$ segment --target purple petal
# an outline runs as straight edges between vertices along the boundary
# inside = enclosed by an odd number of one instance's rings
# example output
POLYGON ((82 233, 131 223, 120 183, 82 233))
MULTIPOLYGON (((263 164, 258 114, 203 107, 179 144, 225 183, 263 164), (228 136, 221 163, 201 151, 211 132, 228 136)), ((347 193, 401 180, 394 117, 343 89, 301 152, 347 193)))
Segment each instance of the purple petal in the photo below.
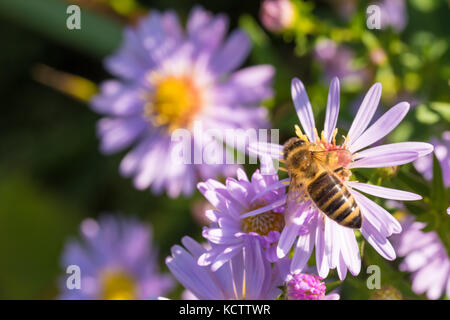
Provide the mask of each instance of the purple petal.
POLYGON ((331 293, 327 295, 322 299, 325 300, 338 300, 340 299, 340 295, 337 293, 331 293))
POLYGON ((211 242, 217 244, 223 244, 230 245, 238 243, 242 241, 240 239, 235 237, 235 233, 231 230, 225 230, 218 228, 205 228, 202 233, 202 236, 211 242))
POLYGON ((375 83, 369 90, 364 98, 362 103, 352 124, 347 136, 347 143, 351 145, 353 141, 356 141, 368 126, 376 110, 381 96, 381 92, 382 88, 380 83, 375 83))
POLYGON ((388 260, 394 260, 396 257, 395 251, 389 241, 385 238, 380 238, 378 231, 365 219, 362 224, 361 232, 364 237, 379 254, 388 260))
POLYGON ((317 270, 320 277, 326 278, 329 272, 329 266, 328 261, 330 260, 328 256, 328 252, 326 252, 325 233, 324 231, 325 227, 324 220, 319 216, 316 231, 315 248, 316 246, 316 256, 317 270))
POLYGON ((141 87, 123 85, 120 81, 110 80, 102 83, 100 87, 100 93, 91 99, 90 103, 93 110, 99 113, 115 116, 126 116, 137 115, 142 112, 144 102, 141 98, 141 87))
POLYGON ((417 159, 419 154, 417 152, 407 151, 400 152, 392 150, 385 152, 379 154, 357 160, 353 162, 349 165, 349 168, 376 168, 383 167, 396 166, 414 161, 416 159, 417 159))
POLYGON ((166 260, 166 264, 174 276, 183 286, 191 291, 200 299, 220 299, 221 295, 220 296, 221 291, 217 286, 206 269, 199 267, 193 257, 186 252, 181 246, 174 246, 172 249, 172 257, 168 257, 166 260))
POLYGON ((350 189, 351 194, 355 197, 355 199, 362 210, 363 216, 371 221, 371 224, 379 230, 379 232, 385 236, 389 236, 394 233, 401 233, 402 228, 399 222, 388 212, 383 208, 357 191, 350 189))
POLYGON ((314 131, 315 127, 314 115, 313 114, 312 109, 307 93, 303 84, 298 78, 294 78, 291 83, 291 91, 292 97, 297 113, 298 117, 303 128, 307 136, 310 141, 315 141, 316 139, 314 131))
POLYGON ((196 6, 191 9, 189 16, 187 20, 187 28, 188 34, 192 35, 194 34, 203 27, 207 24, 209 23, 212 18, 212 14, 201 7, 200 6, 196 6))
POLYGON ((156 140, 155 136, 151 136, 150 138, 144 139, 138 144, 122 159, 119 170, 123 176, 128 177, 132 175, 138 168, 141 161, 147 152, 152 149, 154 144, 156 140))
POLYGON ((342 252, 341 252, 339 256, 338 265, 337 263, 337 268, 338 276, 341 281, 345 279, 346 278, 347 270, 347 266, 345 262, 343 257, 342 252))
POLYGON ((248 204, 246 200, 248 195, 248 192, 246 188, 235 180, 234 178, 227 178, 226 183, 227 189, 231 197, 239 203, 244 208, 248 206, 248 204))
POLYGON ((246 290, 245 299, 256 299, 260 296, 261 288, 263 287, 265 280, 265 273, 264 262, 259 241, 253 241, 244 247, 244 255, 246 272, 245 279, 245 292, 246 290))
POLYGON ((100 149, 102 153, 109 154, 114 153, 127 147, 137 139, 149 125, 140 117, 124 118, 103 118, 99 120, 97 128, 101 141, 100 149))
POLYGON ((269 211, 281 206, 285 204, 287 196, 283 196, 282 198, 268 205, 267 205, 255 210, 247 212, 247 213, 240 215, 240 219, 242 219, 260 214, 261 213, 269 211))
POLYGON ((247 182, 249 181, 247 176, 244 170, 240 168, 238 168, 237 171, 236 175, 239 181, 247 181, 247 182))
POLYGON ((214 261, 211 266, 211 271, 215 272, 216 271, 235 256, 242 250, 242 244, 237 244, 239 245, 230 246, 226 248, 223 252, 218 255, 214 261))
POLYGON ((216 92, 215 96, 217 100, 231 105, 254 104, 258 104, 263 100, 272 96, 273 92, 271 85, 274 73, 274 67, 267 65, 258 65, 241 69, 233 73, 225 83, 216 86, 216 92))
POLYGON ((422 157, 432 152, 434 148, 432 144, 421 142, 399 142, 401 143, 396 143, 383 145, 375 147, 356 153, 355 159, 370 157, 380 155, 386 153, 399 152, 397 153, 406 152, 414 152, 418 153, 418 157, 422 157))
POLYGON ((304 268, 312 253, 314 247, 315 237, 315 229, 313 228, 310 233, 305 234, 298 237, 296 248, 294 254, 290 268, 290 271, 293 273, 300 271, 304 268))
POLYGON ((298 233, 300 226, 297 225, 293 223, 290 224, 285 226, 281 233, 277 248, 277 257, 281 259, 282 258, 286 256, 289 252, 298 234, 298 233))
POLYGON ((423 198, 421 196, 410 192, 394 189, 363 183, 352 181, 346 183, 351 187, 372 195, 380 197, 387 199, 397 200, 410 201, 419 200, 423 198))
POLYGON ((334 77, 331 82, 328 97, 327 104, 325 121, 324 126, 324 133, 327 139, 327 141, 331 141, 333 133, 335 129, 338 117, 340 104, 340 90, 339 79, 336 77, 334 77))
POLYGON ((343 246, 341 250, 343 258, 351 274, 355 276, 359 274, 361 267, 361 261, 360 257, 359 248, 353 230, 344 227, 340 227, 340 234, 343 246))
MULTIPOLYGON (((123 43, 118 51, 114 54, 106 58, 104 62, 106 69, 111 73, 121 78, 133 80, 141 76, 143 72, 153 68, 155 63, 146 51, 142 46, 141 40, 133 29, 129 28, 126 28, 123 33, 123 43)), ((153 17, 149 18, 153 20, 153 17)))
POLYGON ((250 156, 268 156, 274 159, 280 159, 282 158, 283 150, 283 146, 281 145, 271 143, 263 142, 254 142, 256 143, 251 143, 248 148, 248 149, 250 156))
POLYGON ((381 139, 393 130, 403 119, 409 110, 409 104, 406 102, 401 102, 390 109, 382 116, 372 125, 358 138, 351 143, 349 150, 353 153, 359 150, 364 148, 369 145, 381 139))
POLYGON ((226 73, 232 71, 242 64, 248 55, 251 47, 250 41, 246 33, 242 31, 237 30, 230 34, 228 39, 223 46, 216 54, 212 62, 212 68, 217 74, 226 73))
POLYGON ((218 15, 215 17, 208 11, 199 6, 195 6, 190 12, 187 23, 187 30, 190 40, 196 44, 200 49, 215 50, 220 44, 222 42, 228 27, 228 20, 226 16, 222 15, 218 15))
POLYGON ((276 190, 287 187, 289 183, 290 179, 289 178, 285 178, 285 179, 279 181, 273 184, 272 184, 268 187, 262 192, 261 193, 257 193, 251 200, 250 203, 252 203, 257 199, 271 192, 271 191, 276 190))
POLYGON ((188 236, 184 236, 181 241, 182 241, 182 243, 188 251, 192 254, 194 258, 197 258, 206 251, 206 249, 192 238, 188 236))

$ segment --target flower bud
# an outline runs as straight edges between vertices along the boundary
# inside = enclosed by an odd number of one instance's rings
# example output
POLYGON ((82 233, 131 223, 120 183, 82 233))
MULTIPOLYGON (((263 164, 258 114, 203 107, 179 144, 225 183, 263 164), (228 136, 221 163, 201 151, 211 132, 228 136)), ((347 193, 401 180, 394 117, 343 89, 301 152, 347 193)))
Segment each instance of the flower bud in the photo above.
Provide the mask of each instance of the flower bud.
POLYGON ((266 28, 272 32, 276 33, 280 33, 292 27, 294 23, 295 19, 295 9, 292 3, 288 0, 264 0, 261 5, 260 12, 260 18, 263 24, 266 28))

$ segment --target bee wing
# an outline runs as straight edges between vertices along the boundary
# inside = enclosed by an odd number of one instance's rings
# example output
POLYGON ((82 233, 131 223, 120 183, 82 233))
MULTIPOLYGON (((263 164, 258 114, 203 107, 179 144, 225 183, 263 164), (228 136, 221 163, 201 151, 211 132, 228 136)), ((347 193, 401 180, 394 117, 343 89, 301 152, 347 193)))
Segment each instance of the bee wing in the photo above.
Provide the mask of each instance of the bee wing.
POLYGON ((305 200, 305 192, 303 184, 297 179, 295 175, 292 175, 290 179, 291 179, 290 182, 288 196, 287 201, 288 203, 293 201, 296 202, 300 202, 304 200, 305 200))

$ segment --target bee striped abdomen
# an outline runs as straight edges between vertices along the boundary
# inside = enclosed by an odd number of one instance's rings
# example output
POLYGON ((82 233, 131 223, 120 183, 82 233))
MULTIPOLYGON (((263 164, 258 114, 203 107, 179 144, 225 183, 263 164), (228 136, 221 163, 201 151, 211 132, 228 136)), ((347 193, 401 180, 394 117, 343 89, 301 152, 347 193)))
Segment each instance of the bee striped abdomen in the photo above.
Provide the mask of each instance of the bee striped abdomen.
POLYGON ((309 184, 307 188, 309 195, 319 209, 330 218, 343 226, 356 229, 360 228, 362 223, 362 219, 360 210, 353 197, 338 177, 331 173, 324 171, 316 176, 309 184))

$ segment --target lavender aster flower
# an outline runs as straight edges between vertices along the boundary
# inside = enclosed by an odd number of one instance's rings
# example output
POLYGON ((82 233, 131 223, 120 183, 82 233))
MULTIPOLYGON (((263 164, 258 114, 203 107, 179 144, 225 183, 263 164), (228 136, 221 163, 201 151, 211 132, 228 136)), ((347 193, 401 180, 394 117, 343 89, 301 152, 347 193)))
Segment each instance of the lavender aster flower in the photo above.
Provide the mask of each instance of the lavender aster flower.
POLYGON ((61 280, 62 299, 103 299, 107 300, 126 299, 148 299, 162 295, 172 288, 173 282, 170 277, 159 273, 156 258, 157 252, 151 246, 151 229, 134 219, 121 217, 103 216, 97 221, 90 219, 84 220, 81 225, 82 241, 71 241, 67 244, 63 254, 62 265, 64 270, 71 265, 75 265, 80 268, 81 278, 81 289, 68 289, 66 285, 67 275, 61 280))
MULTIPOLYGON (((136 28, 127 28, 124 33, 124 41, 121 48, 106 60, 106 68, 119 79, 104 82, 101 86, 101 93, 92 99, 92 109, 105 116, 98 122, 98 134, 101 141, 100 150, 106 154, 114 153, 132 146, 132 150, 124 158, 120 166, 120 173, 127 177, 133 176, 135 188, 145 189, 151 186, 153 192, 158 193, 164 190, 173 198, 181 194, 192 194, 196 182, 228 173, 230 169, 219 156, 215 164, 204 165, 196 162, 173 161, 172 156, 184 141, 172 141, 171 136, 178 128, 192 132, 198 123, 199 135, 190 141, 191 153, 203 155, 203 145, 209 137, 205 131, 209 129, 263 128, 268 126, 265 108, 259 106, 260 102, 272 95, 271 82, 274 72, 272 66, 262 65, 236 70, 245 60, 250 50, 250 41, 243 31, 235 31, 226 39, 228 20, 224 15, 214 15, 196 6, 192 11, 187 22, 187 31, 183 32, 176 14, 170 11, 162 13, 154 11, 138 23, 136 28)), ((223 143, 212 140, 220 149, 223 143)))
POLYGON ((262 249, 258 241, 250 239, 242 250, 230 260, 219 268, 216 272, 212 272, 209 268, 200 266, 197 263, 198 258, 207 251, 204 247, 189 237, 183 237, 182 242, 186 249, 177 245, 172 248, 172 256, 166 259, 166 263, 175 278, 198 299, 205 300, 243 300, 247 299, 262 300, 271 300, 276 298, 281 292, 277 287, 282 281, 277 270, 272 269, 270 262, 263 257, 262 249))
MULTIPOLYGON (((305 88, 300 80, 292 79, 292 93, 294 104, 305 134, 296 126, 296 132, 299 138, 325 151, 338 150, 335 161, 344 168, 345 174, 340 177, 344 185, 354 198, 361 211, 362 221, 361 233, 380 255, 389 260, 395 259, 395 252, 387 237, 401 231, 401 225, 383 208, 356 190, 387 199, 400 200, 419 200, 420 196, 409 192, 372 185, 349 180, 353 168, 371 168, 395 166, 413 161, 419 157, 430 153, 433 149, 432 145, 419 142, 407 142, 382 145, 367 149, 365 148, 382 139, 399 124, 410 108, 406 101, 395 105, 370 126, 369 125, 378 105, 381 94, 381 85, 377 83, 371 87, 365 97, 342 145, 336 145, 337 128, 335 130, 339 108, 339 81, 335 77, 331 83, 328 99, 324 129, 320 138, 317 132, 311 106, 305 88)), ((353 230, 340 225, 321 212, 311 200, 307 200, 293 206, 288 203, 285 214, 285 226, 278 241, 277 256, 282 259, 289 252, 296 238, 298 238, 291 266, 292 273, 303 269, 315 246, 317 268, 319 276, 325 278, 330 269, 337 268, 339 279, 344 279, 348 269, 354 276, 359 273, 361 265, 359 250, 353 230)), ((251 147, 254 152, 278 158, 282 157, 283 146, 272 144, 260 144, 251 147)))
POLYGON ((403 31, 407 24, 408 17, 407 14, 406 5, 404 0, 384 0, 377 4, 380 8, 380 12, 382 28, 392 27, 397 33, 403 31))
POLYGON ((249 238, 254 238, 259 240, 265 250, 266 257, 271 261, 276 260, 276 244, 284 225, 283 211, 286 200, 284 189, 286 181, 279 181, 277 173, 274 168, 272 160, 266 161, 262 160, 261 172, 257 169, 250 180, 242 169, 237 170, 237 180, 233 178, 227 178, 225 186, 216 180, 210 180, 198 184, 199 190, 216 209, 207 211, 206 215, 212 222, 211 226, 203 228, 203 236, 215 246, 200 256, 199 264, 203 266, 211 265, 212 270, 215 271, 241 251, 249 238))
POLYGON ((450 259, 444 246, 435 231, 425 233, 421 230, 425 227, 424 223, 414 221, 413 217, 407 217, 402 224, 404 231, 392 240, 398 252, 399 256, 405 257, 400 266, 400 270, 412 273, 412 290, 418 294, 426 293, 428 299, 437 299, 441 297, 444 292, 450 298, 450 259))
POLYGON ((314 49, 314 57, 322 67, 324 71, 325 78, 329 81, 334 77, 337 77, 341 79, 345 82, 363 82, 367 80, 367 70, 361 68, 357 68, 353 65, 354 61, 354 53, 348 48, 344 46, 336 44, 334 41, 328 39, 324 39, 317 42, 314 49))
MULTIPOLYGON (((438 140, 437 138, 432 138, 430 142, 434 147, 434 153, 440 164, 442 169, 442 173, 445 187, 450 187, 450 131, 446 131, 442 133, 442 140, 438 140)), ((431 180, 433 175, 433 156, 430 154, 425 157, 419 158, 414 163, 415 168, 421 173, 423 174, 426 179, 431 180)))

